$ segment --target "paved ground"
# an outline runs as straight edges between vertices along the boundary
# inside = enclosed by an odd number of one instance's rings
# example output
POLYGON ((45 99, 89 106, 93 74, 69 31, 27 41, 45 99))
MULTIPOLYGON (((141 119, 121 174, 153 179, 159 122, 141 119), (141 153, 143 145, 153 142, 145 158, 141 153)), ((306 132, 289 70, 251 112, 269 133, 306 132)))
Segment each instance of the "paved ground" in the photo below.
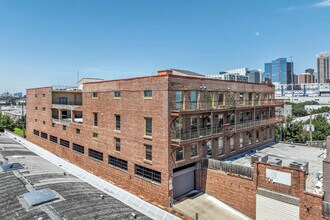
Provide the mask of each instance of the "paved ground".
POLYGON ((78 219, 131 219, 132 213, 137 214, 137 219, 179 220, 179 218, 170 213, 163 210, 114 185, 74 165, 23 139, 8 133, 9 134, 0 136, 0 161, 19 162, 23 164, 24 169, 0 174, 0 219, 36 219, 40 220, 51 219, 61 220, 78 219), (31 209, 27 209, 21 205, 18 199, 23 193, 49 187, 65 199, 47 204, 31 209))
POLYGON ((201 220, 250 220, 250 218, 241 213, 220 201, 211 196, 207 194, 201 194, 201 195, 190 198, 187 199, 174 205, 175 209, 195 219, 196 211, 198 214, 198 219, 201 220))

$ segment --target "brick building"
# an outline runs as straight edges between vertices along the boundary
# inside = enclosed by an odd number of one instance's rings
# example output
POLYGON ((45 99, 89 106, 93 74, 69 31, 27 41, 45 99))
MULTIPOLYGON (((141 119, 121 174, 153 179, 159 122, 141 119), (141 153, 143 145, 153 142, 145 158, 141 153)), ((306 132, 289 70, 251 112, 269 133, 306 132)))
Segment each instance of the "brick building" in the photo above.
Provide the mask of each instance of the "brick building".
POLYGON ((194 189, 202 189, 198 181, 201 177, 201 159, 206 157, 221 160, 231 156, 274 140, 274 127, 284 119, 276 114, 275 107, 282 106, 284 102, 274 99, 274 85, 268 84, 242 83, 205 78, 198 74, 176 70, 159 71, 157 76, 133 78, 118 80, 81 80, 76 88, 50 87, 27 89, 27 139, 82 168, 146 199, 150 199, 168 207, 173 199, 194 189))

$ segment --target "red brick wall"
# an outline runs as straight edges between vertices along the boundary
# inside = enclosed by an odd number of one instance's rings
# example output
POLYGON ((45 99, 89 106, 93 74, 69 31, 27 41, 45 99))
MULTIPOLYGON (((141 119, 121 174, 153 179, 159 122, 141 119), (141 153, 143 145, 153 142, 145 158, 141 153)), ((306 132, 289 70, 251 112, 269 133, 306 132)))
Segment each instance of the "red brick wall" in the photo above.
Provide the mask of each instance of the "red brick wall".
POLYGON ((303 171, 298 170, 287 167, 273 166, 269 164, 256 163, 255 166, 258 169, 255 169, 255 177, 258 176, 255 180, 257 185, 262 188, 275 191, 281 193, 290 195, 298 197, 300 197, 301 193, 303 193, 305 189, 305 175, 303 171), (269 180, 266 177, 266 168, 279 171, 289 173, 291 174, 291 186, 288 186, 283 184, 277 183, 273 183, 269 180), (256 171, 258 171, 258 175, 257 176, 256 171))
POLYGON ((311 220, 322 219, 322 197, 320 196, 309 193, 302 193, 300 197, 300 220, 311 220))
POLYGON ((256 187, 253 180, 231 175, 208 169, 202 169, 202 190, 218 199, 248 216, 255 219, 256 215, 256 187))

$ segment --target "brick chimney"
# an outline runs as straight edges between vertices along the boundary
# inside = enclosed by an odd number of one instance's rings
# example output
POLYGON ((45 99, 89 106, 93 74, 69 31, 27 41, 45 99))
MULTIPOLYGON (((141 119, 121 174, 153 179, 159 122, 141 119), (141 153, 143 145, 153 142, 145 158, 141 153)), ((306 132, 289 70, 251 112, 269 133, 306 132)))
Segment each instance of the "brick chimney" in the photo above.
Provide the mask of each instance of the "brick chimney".
POLYGON ((323 161, 323 181, 324 197, 324 201, 329 202, 330 202, 330 136, 328 136, 326 142, 326 157, 323 161))
POLYGON ((161 70, 157 72, 158 77, 159 76, 170 75, 172 74, 172 70, 161 70))

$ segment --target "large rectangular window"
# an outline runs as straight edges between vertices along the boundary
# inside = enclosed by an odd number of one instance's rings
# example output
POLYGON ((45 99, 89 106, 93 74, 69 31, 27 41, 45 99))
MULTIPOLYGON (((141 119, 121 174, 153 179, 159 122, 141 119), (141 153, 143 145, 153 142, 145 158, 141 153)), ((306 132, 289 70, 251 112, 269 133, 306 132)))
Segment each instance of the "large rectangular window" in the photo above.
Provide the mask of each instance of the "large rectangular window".
POLYGON ((244 93, 240 93, 239 96, 239 103, 242 104, 244 103, 244 93))
POLYGON ((39 136, 39 131, 34 129, 33 131, 34 135, 39 136))
POLYGON ((50 141, 54 143, 58 143, 58 138, 54 136, 50 135, 50 141))
POLYGON ((95 113, 94 111, 93 116, 93 124, 94 126, 98 126, 98 113, 95 113))
POLYGON ((179 161, 184 159, 183 147, 177 147, 175 151, 175 155, 176 161, 179 161))
POLYGON ((224 146, 223 137, 219 137, 218 140, 218 156, 219 156, 223 155, 224 151, 224 146))
POLYGON ((223 93, 219 93, 218 96, 218 104, 219 106, 223 106, 224 104, 224 94, 223 93))
POLYGON ((47 133, 41 132, 41 137, 44 139, 48 139, 48 137, 47 133))
POLYGON ((108 164, 126 171, 128 170, 128 162, 124 160, 111 156, 108 156, 108 164))
POLYGON ((244 147, 243 146, 243 132, 240 132, 240 148, 244 147))
POLYGON ((103 161, 103 153, 92 149, 88 149, 88 153, 89 157, 93 158, 100 161, 103 161))
POLYGON ((197 156, 198 152, 197 154, 197 144, 195 143, 191 145, 191 150, 190 154, 191 152, 191 157, 197 156))
POLYGON ((145 145, 145 159, 151 161, 152 161, 152 145, 145 145))
POLYGON ((230 137, 229 143, 230 145, 230 150, 233 151, 234 149, 234 137, 230 137))
POLYGON ((175 104, 176 109, 182 109, 183 107, 183 92, 181 91, 176 91, 175 94, 176 103, 175 104))
POLYGON ((73 143, 73 150, 79 153, 84 154, 84 146, 83 146, 73 143))
POLYGON ((116 98, 120 98, 121 96, 121 92, 119 91, 115 91, 114 94, 115 99, 116 98))
POLYGON ((190 91, 190 108, 193 109, 197 109, 197 91, 190 91))
POLYGON ((116 123, 116 130, 118 130, 118 132, 121 128, 121 120, 120 115, 115 115, 116 123))
POLYGON ((62 139, 60 139, 60 145, 65 147, 68 148, 70 147, 70 142, 66 140, 62 139))
POLYGON ((150 180, 154 182, 161 183, 161 173, 157 171, 138 165, 135 165, 135 173, 136 175, 146 179, 150 180))
POLYGON ((145 131, 145 135, 150 136, 152 136, 152 118, 145 118, 145 126, 146 130, 145 131))

